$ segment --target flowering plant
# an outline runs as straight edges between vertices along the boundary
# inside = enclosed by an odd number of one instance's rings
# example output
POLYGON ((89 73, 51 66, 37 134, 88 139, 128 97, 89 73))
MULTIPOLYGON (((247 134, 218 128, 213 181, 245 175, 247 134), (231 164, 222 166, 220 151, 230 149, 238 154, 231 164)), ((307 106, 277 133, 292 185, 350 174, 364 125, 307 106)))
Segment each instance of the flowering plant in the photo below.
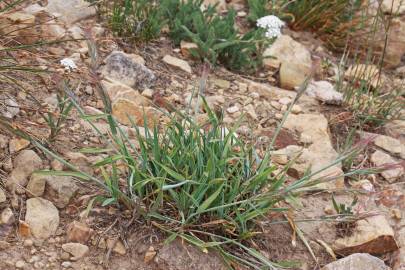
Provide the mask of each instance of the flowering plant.
POLYGON ((281 29, 285 24, 285 22, 281 20, 276 16, 272 15, 268 15, 257 20, 257 26, 266 30, 265 36, 269 38, 273 38, 277 37, 281 35, 281 29))

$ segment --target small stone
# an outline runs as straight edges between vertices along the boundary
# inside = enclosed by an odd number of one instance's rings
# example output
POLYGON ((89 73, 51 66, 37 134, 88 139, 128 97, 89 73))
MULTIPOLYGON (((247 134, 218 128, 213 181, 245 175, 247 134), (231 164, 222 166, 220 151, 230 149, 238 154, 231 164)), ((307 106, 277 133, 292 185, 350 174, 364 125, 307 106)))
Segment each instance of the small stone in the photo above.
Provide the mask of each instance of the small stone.
POLYGON ((287 105, 291 103, 292 100, 290 98, 286 97, 279 99, 278 102, 279 103, 283 105, 287 105))
POLYGON ((213 82, 216 87, 217 85, 217 87, 225 90, 230 88, 231 85, 229 81, 221 79, 214 79, 213 82))
POLYGON ((89 85, 88 84, 85 88, 85 93, 89 95, 93 95, 94 92, 92 87, 89 85))
POLYGON ((363 253, 356 253, 349 256, 328 264, 320 270, 390 270, 390 268, 383 263, 385 262, 376 257, 363 253))
POLYGON ((27 147, 30 143, 30 141, 23 139, 19 139, 18 138, 10 140, 9 145, 9 149, 10 153, 15 153, 27 147))
POLYGON ((22 260, 18 260, 15 265, 16 268, 19 269, 23 269, 26 265, 27 264, 23 261, 22 260))
POLYGON ((147 263, 151 262, 153 260, 157 253, 152 245, 146 252, 144 258, 144 262, 147 263))
POLYGON ((238 82, 238 87, 240 92, 246 92, 248 89, 248 84, 242 82, 238 82))
POLYGON ((57 209, 50 201, 40 198, 31 198, 26 201, 27 206, 26 215, 25 219, 30 229, 33 236, 40 239, 45 239, 55 234, 57 229, 59 225, 59 213, 57 209))
POLYGON ((50 163, 52 169, 58 171, 63 171, 64 167, 63 163, 62 163, 59 161, 55 159, 51 161, 51 165, 50 163))
POLYGON ((61 263, 61 266, 64 268, 70 268, 72 265, 72 263, 68 261, 65 261, 61 263))
POLYGON ((186 72, 191 74, 192 72, 192 70, 189 64, 185 61, 181 59, 174 57, 170 55, 165 55, 162 60, 167 64, 180 69, 186 72))
POLYGON ((25 238, 31 237, 31 230, 29 224, 21 220, 19 220, 19 222, 18 233, 20 237, 25 238))
POLYGON ((94 231, 85 224, 77 221, 73 221, 67 226, 67 230, 66 232, 68 241, 72 242, 85 243, 89 240, 93 232, 94 231))
POLYGON ((62 252, 60 256, 60 259, 65 260, 69 260, 70 258, 70 254, 67 252, 62 252))
POLYGON ((58 208, 62 208, 66 207, 69 203, 71 199, 76 193, 78 191, 78 187, 75 182, 73 178, 69 176, 47 176, 42 178, 46 181, 46 198, 53 202, 58 208))
POLYGON ((0 106, 0 115, 2 115, 4 117, 12 119, 13 118, 20 112, 20 108, 18 104, 13 97, 10 96, 0 95, 0 104, 2 104, 2 106, 0 106))
POLYGON ((46 178, 48 176, 44 176, 39 174, 33 173, 31 176, 26 188, 26 192, 29 197, 38 197, 42 196, 45 190, 46 178))
POLYGON ((239 111, 239 107, 237 105, 233 105, 235 106, 232 106, 228 108, 227 107, 227 112, 231 114, 233 114, 239 111))
POLYGON ((143 91, 142 92, 142 96, 146 97, 147 98, 152 99, 153 95, 153 93, 154 93, 152 89, 148 88, 143 91))
POLYGON ((9 225, 11 225, 15 220, 13 212, 9 207, 7 207, 1 212, 0 219, 0 224, 9 225))
POLYGON ((275 117, 277 120, 281 120, 283 118, 283 114, 277 113, 276 112, 275 117))
POLYGON ((62 245, 62 249, 66 252, 70 253, 73 257, 71 259, 74 261, 76 261, 82 258, 87 255, 89 251, 89 247, 85 245, 78 243, 67 243, 62 245))
POLYGON ((332 84, 326 81, 311 81, 308 86, 305 93, 309 96, 313 97, 326 104, 339 105, 343 102, 343 94, 335 90, 332 84))
POLYGON ((326 206, 324 209, 325 214, 330 215, 334 214, 334 208, 330 206, 326 206))
POLYGON ((387 169, 386 169, 381 172, 381 176, 383 176, 388 182, 392 183, 394 182, 401 177, 404 173, 404 168, 400 165, 398 165, 398 162, 393 158, 389 155, 381 151, 378 150, 372 154, 370 160, 377 166, 387 166, 387 169))
POLYGON ((27 240, 24 240, 23 245, 25 247, 32 247, 34 243, 33 240, 29 239, 25 239, 27 240))
POLYGON ((391 216, 394 218, 398 220, 401 220, 402 218, 402 214, 400 210, 398 209, 391 209, 390 212, 391 212, 391 216))
POLYGON ((293 105, 291 109, 291 112, 297 114, 302 112, 302 110, 301 106, 297 105, 293 105))
POLYGON ((278 110, 281 110, 282 104, 278 103, 280 102, 275 101, 271 101, 270 104, 271 106, 278 110))
POLYGON ((11 244, 5 241, 1 240, 0 241, 0 251, 5 250, 10 248, 11 244))
POLYGON ((198 50, 198 45, 194 43, 185 41, 183 39, 180 44, 180 49, 183 56, 187 58, 193 58, 193 50, 196 51, 198 50))
POLYGON ((42 161, 38 155, 34 151, 30 150, 22 150, 17 156, 14 160, 14 168, 10 175, 9 180, 5 185, 11 188, 15 188, 16 187, 20 189, 23 187, 25 187, 28 181, 27 178, 36 170, 40 169, 42 165, 42 161))

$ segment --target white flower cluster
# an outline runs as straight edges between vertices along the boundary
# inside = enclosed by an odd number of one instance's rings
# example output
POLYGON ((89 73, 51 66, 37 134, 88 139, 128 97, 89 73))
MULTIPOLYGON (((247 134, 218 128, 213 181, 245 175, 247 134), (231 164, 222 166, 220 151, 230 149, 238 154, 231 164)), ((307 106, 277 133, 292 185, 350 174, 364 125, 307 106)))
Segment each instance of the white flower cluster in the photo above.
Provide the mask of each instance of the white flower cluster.
POLYGON ((70 58, 65 58, 60 61, 60 64, 65 67, 65 69, 70 71, 71 70, 77 69, 77 66, 74 61, 70 58))
POLYGON ((265 34, 265 36, 269 38, 273 38, 277 37, 281 35, 281 29, 285 24, 285 22, 281 20, 276 16, 272 15, 268 15, 257 20, 257 26, 261 28, 263 28, 267 30, 265 34))

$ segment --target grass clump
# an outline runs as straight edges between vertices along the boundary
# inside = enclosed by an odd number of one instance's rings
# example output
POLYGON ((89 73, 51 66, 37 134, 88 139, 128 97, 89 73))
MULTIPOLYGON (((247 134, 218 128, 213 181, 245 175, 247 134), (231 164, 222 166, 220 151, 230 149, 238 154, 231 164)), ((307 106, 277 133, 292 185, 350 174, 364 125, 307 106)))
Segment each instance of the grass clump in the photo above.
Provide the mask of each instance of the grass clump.
POLYGON ((90 0, 88 1, 96 6, 102 18, 106 20, 113 33, 130 41, 139 42, 149 41, 158 37, 160 34, 162 28, 165 24, 165 20, 162 16, 162 10, 159 6, 161 1, 155 0, 126 0, 100 1, 90 0))

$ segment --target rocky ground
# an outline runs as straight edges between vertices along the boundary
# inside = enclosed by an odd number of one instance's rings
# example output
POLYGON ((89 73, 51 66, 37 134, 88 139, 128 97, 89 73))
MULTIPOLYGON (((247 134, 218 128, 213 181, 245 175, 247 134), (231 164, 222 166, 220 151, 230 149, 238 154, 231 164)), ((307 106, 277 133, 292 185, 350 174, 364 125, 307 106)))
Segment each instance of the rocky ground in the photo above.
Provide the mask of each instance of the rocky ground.
MULTIPOLYGON (((41 169, 65 170, 64 165, 50 156, 43 155, 27 141, 0 130, 0 269, 204 269, 226 269, 220 258, 178 241, 165 245, 161 234, 140 221, 131 220, 131 214, 112 207, 107 208, 96 205, 88 209, 91 198, 97 190, 90 184, 76 181, 73 177, 39 175, 34 172, 41 169)), ((261 222, 265 233, 255 241, 262 254, 275 261, 285 260, 301 262, 295 269, 405 269, 405 198, 404 194, 405 124, 403 120, 389 121, 383 128, 358 132, 356 141, 371 140, 369 147, 355 160, 359 167, 381 166, 385 164, 397 164, 380 173, 366 176, 355 182, 339 177, 345 168, 339 163, 318 175, 338 178, 320 185, 296 202, 291 202, 295 210, 288 215, 297 222, 289 224, 285 216, 272 216, 261 222), (335 222, 324 221, 325 217, 335 214, 331 200, 331 191, 339 202, 351 203, 354 190, 359 196, 354 211, 361 217, 348 232, 339 230, 335 222), (313 253, 297 235, 297 230, 304 236, 313 253), (271 224, 275 219, 284 223, 271 224)), ((204 94, 211 107, 224 112, 224 123, 231 125, 244 114, 245 118, 237 131, 238 135, 257 144, 259 148, 268 145, 278 123, 297 94, 294 90, 317 66, 315 79, 311 82, 306 92, 292 108, 276 145, 272 160, 275 164, 284 165, 302 153, 288 173, 294 178, 304 174, 307 168, 314 172, 334 161, 340 153, 342 143, 353 123, 350 112, 342 105, 342 94, 335 91, 332 83, 337 71, 334 64, 324 70, 319 70, 319 59, 327 57, 333 64, 337 59, 308 33, 295 33, 287 30, 265 53, 276 57, 266 60, 266 69, 256 78, 233 73, 221 68, 210 71, 204 94)), ((140 46, 116 43, 109 32, 97 20, 94 9, 83 5, 79 0, 52 0, 47 5, 34 2, 8 15, 6 19, 26 43, 41 39, 81 39, 92 36, 99 50, 99 78, 112 102, 113 115, 124 127, 129 125, 126 114, 133 115, 139 126, 143 125, 145 111, 149 123, 157 123, 163 128, 167 118, 153 104, 164 110, 199 108, 196 99, 191 99, 201 82, 202 65, 190 58, 189 48, 194 44, 182 43, 181 48, 174 48, 164 35, 155 42, 140 46), (27 36, 25 28, 18 25, 38 24, 27 36)), ((44 70, 54 72, 18 78, 27 92, 5 89, 0 94, 5 106, 0 107, 3 117, 13 118, 13 124, 44 142, 49 133, 49 128, 40 115, 41 111, 55 111, 62 78, 68 79, 74 94, 88 114, 102 113, 103 104, 96 88, 97 82, 89 67, 92 54, 84 40, 74 40, 41 46, 39 54, 26 51, 11 53, 15 57, 28 64, 33 64, 44 70), (65 58, 71 58, 76 66, 69 71, 59 62, 65 58)), ((82 147, 99 146, 101 142, 87 122, 80 120, 77 112, 72 112, 50 148, 86 172, 95 173, 91 165, 101 157, 79 153, 82 147)), ((403 67, 397 62, 397 72, 386 72, 387 79, 397 80, 403 67)), ((107 134, 108 124, 99 120, 95 125, 107 134)), ((352 79, 358 67, 354 66, 345 73, 347 78, 352 79)), ((401 49, 397 47, 389 56, 400 53, 401 49)), ((134 136, 133 129, 126 127, 129 136, 134 136)), ((241 11, 244 7, 236 2, 235 7, 241 11)), ((198 118, 203 120, 207 116, 202 112, 198 118)), ((398 34, 405 39, 405 30, 398 34)))

